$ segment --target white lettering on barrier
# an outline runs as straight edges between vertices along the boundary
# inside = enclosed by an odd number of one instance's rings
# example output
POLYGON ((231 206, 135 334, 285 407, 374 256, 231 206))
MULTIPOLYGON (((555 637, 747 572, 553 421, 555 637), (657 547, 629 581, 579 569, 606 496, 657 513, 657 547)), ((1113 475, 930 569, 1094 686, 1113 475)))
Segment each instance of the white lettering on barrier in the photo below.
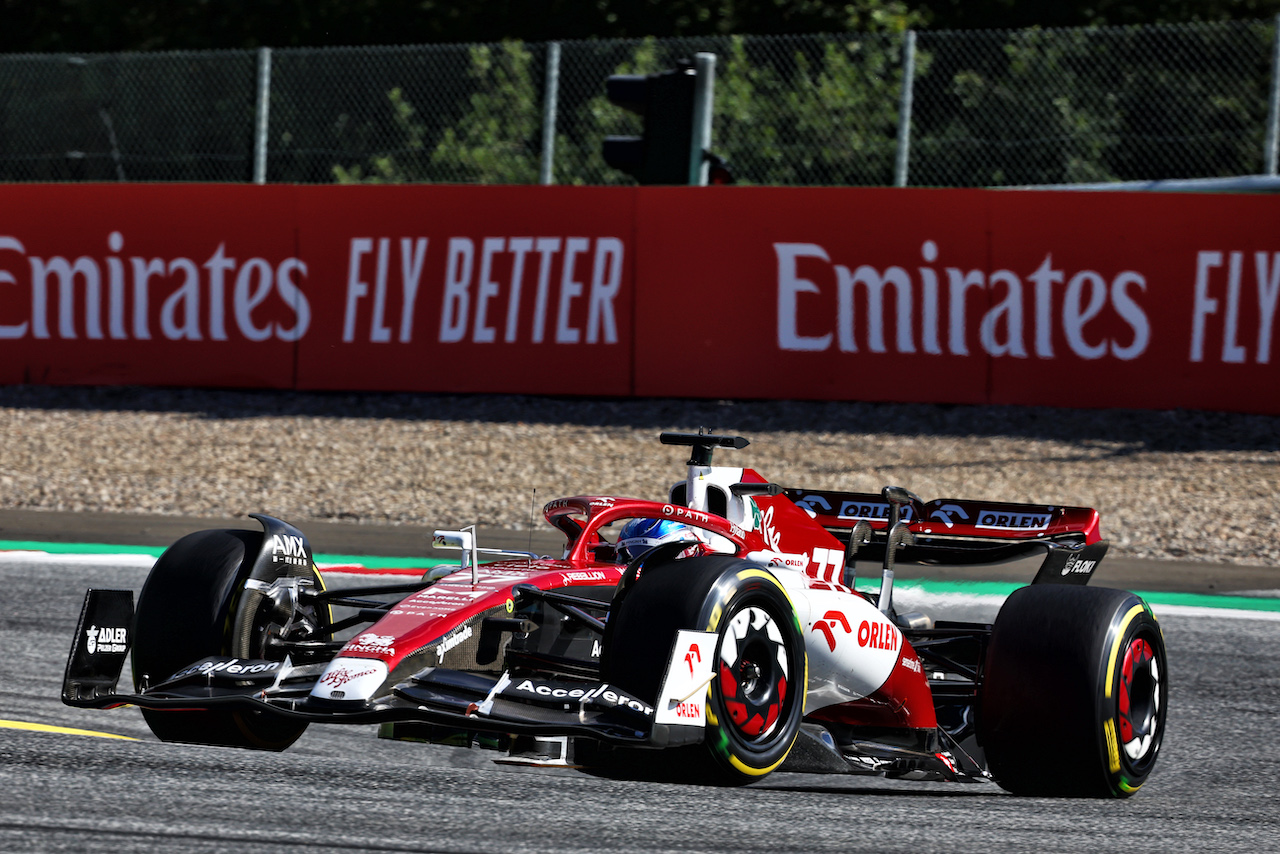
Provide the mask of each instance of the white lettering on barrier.
POLYGON ((546 339, 549 323, 552 327, 552 340, 558 344, 618 344, 618 329, 615 304, 622 282, 624 243, 617 237, 551 237, 486 237, 481 240, 477 265, 475 240, 463 236, 449 239, 438 339, 441 343, 496 343, 501 328, 504 343, 516 342, 520 333, 521 307, 527 256, 533 252, 538 258, 529 341, 538 345, 546 339), (586 299, 586 329, 574 325, 575 307, 586 299), (560 260, 558 289, 554 295, 553 263, 560 260), (510 273, 504 282, 495 270, 510 267, 510 273))
POLYGON ((449 242, 445 284, 439 334, 439 341, 445 344, 460 341, 464 338, 469 304, 468 286, 474 264, 474 247, 472 241, 466 238, 451 238, 449 242))
POLYGON ((828 263, 830 259, 823 248, 815 244, 776 243, 774 247, 778 258, 778 300, 777 305, 778 327, 778 342, 780 349, 794 351, 822 351, 829 348, 833 336, 830 332, 820 336, 801 335, 799 331, 798 310, 799 295, 803 293, 820 293, 820 288, 814 282, 799 277, 797 270, 797 258, 817 258, 828 263))
MULTIPOLYGON (((413 314, 428 246, 428 237, 399 238, 399 268, 401 292, 401 316, 398 340, 402 343, 409 343, 412 338, 413 314)), ((351 239, 348 260, 347 287, 342 340, 349 343, 355 340, 359 303, 369 295, 369 282, 365 280, 364 258, 374 253, 375 246, 374 239, 369 237, 357 237, 351 239)), ((386 322, 392 238, 382 237, 377 239, 374 272, 373 305, 370 320, 369 342, 386 343, 391 340, 391 331, 386 322)))
POLYGON ((589 248, 590 241, 586 238, 570 237, 566 242, 562 270, 559 305, 556 328, 556 343, 578 343, 580 334, 578 329, 569 325, 571 301, 582 294, 583 284, 575 279, 576 256, 589 248))
MULTIPOLYGON (((18 237, 0 235, 0 298, 13 292, 4 286, 30 289, 30 308, 25 318, 0 312, 0 338, 150 340, 154 334, 173 341, 228 341, 228 325, 250 342, 301 340, 311 325, 311 306, 302 288, 309 266, 297 256, 277 262, 262 257, 236 258, 220 242, 203 263, 188 257, 121 257, 126 242, 120 232, 109 233, 106 257, 35 256, 18 237), (293 322, 267 320, 267 312, 280 302, 292 312, 293 322)), ((625 251, 622 239, 607 237, 488 237, 481 240, 479 252, 473 239, 458 236, 448 240, 439 331, 440 342, 513 343, 523 334, 533 342, 618 344, 617 299, 621 289, 625 251), (531 326, 527 307, 522 307, 526 275, 534 277, 531 326)), ((350 238, 341 341, 413 342, 416 303, 425 270, 429 238, 365 236, 350 238)))
MULTIPOLYGON (((1254 253, 1253 277, 1258 309, 1258 323, 1254 359, 1256 364, 1269 364, 1277 303, 1280 292, 1280 252, 1272 253, 1260 251, 1254 253)), ((1210 316, 1219 314, 1220 300, 1209 295, 1213 270, 1222 267, 1224 258, 1221 251, 1200 251, 1197 255, 1194 289, 1193 326, 1189 361, 1202 362, 1205 358, 1205 340, 1210 316)), ((1248 361, 1248 348, 1240 339, 1240 313, 1243 285, 1245 252, 1231 251, 1227 258, 1226 306, 1222 319, 1222 346, 1220 361, 1224 363, 1243 363, 1248 361)))
POLYGON ((310 324, 310 305, 299 284, 307 274, 307 264, 292 256, 276 264, 264 258, 252 257, 240 262, 226 254, 226 244, 221 242, 202 266, 186 256, 173 258, 118 257, 126 242, 119 231, 109 233, 106 246, 112 254, 102 258, 29 255, 21 239, 0 235, 0 285, 22 286, 10 252, 25 260, 31 297, 29 317, 18 323, 0 323, 0 339, 22 338, 76 340, 82 332, 90 340, 151 340, 151 295, 159 283, 178 285, 159 306, 160 333, 166 340, 227 340, 226 317, 227 280, 232 276, 231 310, 239 334, 249 341, 281 340, 294 342, 304 336, 310 324), (273 294, 293 312, 293 325, 257 320, 254 316, 273 294), (56 299, 57 329, 50 325, 50 299, 56 299))
MULTIPOLYGON (((6 324, 0 325, 0 340, 7 339, 19 339, 26 336, 29 326, 29 320, 18 324, 6 324)), ((6 236, 0 236, 0 251, 11 251, 25 254, 25 247, 21 242, 14 238, 6 236)), ((0 267, 0 284, 17 285, 17 280, 13 274, 0 267)))
MULTIPOLYGON (((1109 355, 1121 360, 1133 360, 1147 350, 1151 333, 1149 321, 1133 292, 1146 292, 1146 278, 1136 271, 1124 270, 1109 280, 1094 270, 1067 271, 1053 266, 1051 253, 1026 277, 1006 268, 992 271, 944 268, 947 293, 944 301, 936 268, 920 265, 915 277, 904 267, 847 266, 834 263, 824 247, 810 243, 774 243, 778 264, 777 291, 777 341, 782 350, 820 352, 834 348, 840 352, 889 352, 885 315, 891 310, 894 318, 893 352, 917 353, 915 330, 917 296, 921 350, 932 355, 969 356, 969 308, 985 291, 992 302, 978 322, 981 349, 990 356, 1054 358, 1054 331, 1059 331, 1076 357, 1093 360, 1109 355), (809 259, 805 272, 826 267, 834 272, 836 312, 834 330, 820 301, 801 295, 823 295, 823 286, 801 275, 799 261, 809 259), (1128 327, 1128 335, 1106 337, 1088 328, 1109 309, 1128 327), (942 347, 942 305, 946 303, 946 345, 942 347), (866 318, 858 318, 859 307, 866 311, 866 318), (1030 313, 1025 309, 1028 298, 1033 303, 1030 313), (801 312, 801 305, 812 305, 812 310, 801 312), (1054 286, 1066 284, 1059 294, 1054 286), (1029 331, 1033 349, 1027 347, 1029 331)), ((927 266, 938 260, 938 246, 930 239, 922 244, 921 255, 927 266)))

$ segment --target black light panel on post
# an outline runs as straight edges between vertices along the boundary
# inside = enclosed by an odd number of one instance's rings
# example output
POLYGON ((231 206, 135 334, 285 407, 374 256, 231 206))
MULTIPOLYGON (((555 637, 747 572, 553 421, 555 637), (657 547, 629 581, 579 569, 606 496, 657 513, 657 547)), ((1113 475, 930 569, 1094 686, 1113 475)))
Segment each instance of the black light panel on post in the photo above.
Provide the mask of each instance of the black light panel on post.
POLYGON ((606 96, 610 102, 643 118, 643 136, 606 136, 603 146, 603 157, 609 166, 632 175, 640 184, 661 185, 679 185, 689 183, 690 149, 693 137, 694 91, 697 77, 692 63, 682 61, 677 69, 646 75, 612 75, 606 81, 606 96))

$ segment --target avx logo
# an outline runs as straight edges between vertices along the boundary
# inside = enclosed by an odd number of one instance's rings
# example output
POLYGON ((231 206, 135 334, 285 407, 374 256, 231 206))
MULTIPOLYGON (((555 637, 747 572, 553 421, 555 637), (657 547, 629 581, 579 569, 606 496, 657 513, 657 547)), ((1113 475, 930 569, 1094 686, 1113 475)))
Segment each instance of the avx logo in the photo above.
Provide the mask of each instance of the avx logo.
POLYGON ((304 537, 291 535, 272 535, 271 551, 273 562, 284 562, 304 566, 308 564, 304 537))
POLYGON ((851 634, 852 630, 847 618, 842 612, 835 610, 828 610, 821 620, 814 623, 814 631, 821 631, 827 641, 830 651, 834 652, 837 644, 837 637, 834 630, 838 625, 845 634, 851 634))

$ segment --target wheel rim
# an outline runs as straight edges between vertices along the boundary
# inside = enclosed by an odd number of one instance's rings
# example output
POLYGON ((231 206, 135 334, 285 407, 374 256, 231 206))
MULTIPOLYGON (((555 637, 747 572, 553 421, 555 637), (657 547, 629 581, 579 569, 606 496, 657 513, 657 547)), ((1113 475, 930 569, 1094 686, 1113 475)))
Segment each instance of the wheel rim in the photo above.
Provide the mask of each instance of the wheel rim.
POLYGON ((722 636, 718 667, 719 686, 725 710, 738 738, 748 743, 760 743, 768 740, 778 732, 780 722, 785 720, 783 712, 790 691, 790 678, 787 650, 783 634, 773 616, 763 608, 752 606, 740 610, 730 619, 722 636))
MULTIPOLYGON (((245 590, 244 599, 238 607, 237 628, 232 640, 231 654, 241 657, 283 661, 287 654, 280 643, 290 640, 313 640, 326 638, 326 626, 333 621, 327 607, 310 604, 297 604, 291 612, 282 611, 272 598, 256 590, 245 590)), ((312 577, 319 590, 324 590, 323 580, 313 571, 312 577)), ((294 656, 294 663, 306 663, 307 656, 294 656)))
POLYGON ((1161 717, 1161 677, 1159 663, 1152 645, 1144 636, 1132 638, 1125 650, 1121 669, 1118 702, 1118 732, 1122 750, 1131 763, 1140 765, 1153 756, 1158 744, 1159 724, 1161 717))

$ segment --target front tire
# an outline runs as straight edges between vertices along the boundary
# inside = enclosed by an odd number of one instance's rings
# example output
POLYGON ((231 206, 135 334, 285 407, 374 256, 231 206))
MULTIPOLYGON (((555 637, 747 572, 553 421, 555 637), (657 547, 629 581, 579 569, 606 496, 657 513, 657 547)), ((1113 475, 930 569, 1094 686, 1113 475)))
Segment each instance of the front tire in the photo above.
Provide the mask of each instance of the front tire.
POLYGON ((987 656, 979 719, 979 736, 992 774, 1002 787, 1016 794, 1124 799, 1137 791, 1153 770, 1164 733, 1167 711, 1168 675, 1165 645, 1160 627, 1147 605, 1136 595, 1120 590, 1067 586, 1034 586, 1017 589, 1004 604, 994 625, 987 656))
POLYGON ((611 616, 602 669, 602 678, 652 703, 658 696, 676 635, 679 629, 695 629, 717 633, 712 680, 707 688, 705 743, 690 749, 663 751, 658 763, 682 778, 723 785, 738 785, 760 779, 782 764, 795 741, 803 715, 807 668, 803 637, 790 598, 773 575, 753 564, 729 556, 713 555, 647 566, 611 616))
MULTIPOLYGON (((283 659, 264 643, 276 624, 262 594, 244 587, 262 544, 263 533, 243 530, 210 530, 190 534, 177 541, 157 560, 139 595, 136 612, 132 663, 136 691, 143 692, 148 685, 154 686, 182 668, 209 656, 283 659)), ((284 750, 301 736, 307 724, 267 712, 141 710, 150 730, 162 741, 230 746, 277 751, 284 750)), ((295 572, 308 574, 318 586, 321 580, 313 568, 294 568, 295 572)), ((316 613, 312 622, 328 623, 316 613)))

